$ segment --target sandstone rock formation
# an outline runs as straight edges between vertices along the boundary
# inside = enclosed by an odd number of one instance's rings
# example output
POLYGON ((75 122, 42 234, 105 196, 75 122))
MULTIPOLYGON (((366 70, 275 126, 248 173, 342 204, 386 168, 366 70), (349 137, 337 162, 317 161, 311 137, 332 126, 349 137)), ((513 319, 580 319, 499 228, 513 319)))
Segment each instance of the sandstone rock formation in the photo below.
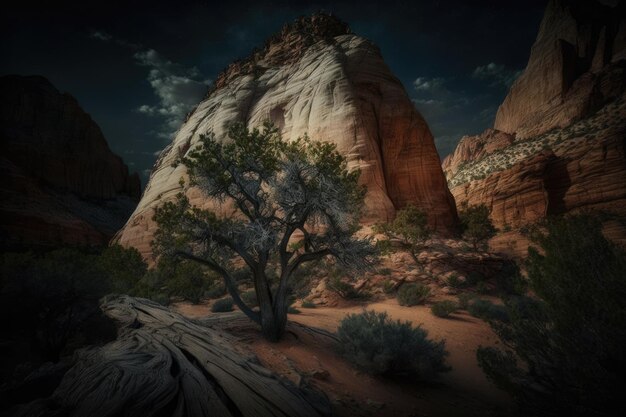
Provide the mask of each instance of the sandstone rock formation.
POLYGON ((594 0, 551 0, 548 5, 526 68, 523 73, 514 83, 497 113, 494 128, 507 133, 515 133, 518 138, 533 137, 555 128, 563 128, 601 108, 605 103, 618 97, 626 86, 625 68, 626 44, 624 37, 626 22, 626 3, 620 1, 617 6, 604 5, 594 0))
MULTIPOLYGON (((550 215, 585 209, 604 211, 617 218, 626 218, 626 45, 623 40, 626 23, 626 4, 622 2, 602 4, 595 1, 551 0, 548 6, 526 70, 514 84, 498 112, 494 127, 477 136, 463 138, 454 153, 446 158, 443 165, 449 186, 458 206, 485 204, 491 209, 491 216, 496 226, 510 234, 516 229, 550 215)), ((509 252, 519 255, 525 251, 524 239, 510 235, 507 239, 496 238, 498 249, 514 248, 509 252), (508 244, 513 240, 519 240, 522 244, 508 244)), ((606 223, 607 235, 626 244, 626 230, 620 220, 606 223)))
POLYGON ((139 177, 135 174, 131 175, 121 158, 111 152, 98 126, 80 107, 74 98, 55 89, 45 78, 36 76, 11 76, 0 77, 0 169, 3 179, 0 189, 0 247, 7 248, 41 246, 54 246, 62 244, 106 244, 110 238, 125 222, 136 204, 140 193, 139 177))
POLYGON ((114 296, 104 301, 101 307, 107 316, 117 321, 120 327, 118 339, 104 346, 82 350, 75 356, 76 360, 50 397, 36 400, 12 410, 12 416, 50 416, 54 415, 99 417, 123 415, 177 417, 187 416, 316 417, 331 414, 330 403, 323 394, 302 388, 280 379, 261 366, 256 358, 236 347, 236 340, 223 332, 190 320, 154 302, 123 296, 114 296))
MULTIPOLYGON (((283 137, 292 140, 307 133, 312 139, 334 142, 349 161, 350 168, 361 169, 361 180, 367 187, 365 222, 384 221, 392 218, 396 209, 410 202, 427 210, 431 225, 445 234, 454 227, 456 220, 455 206, 447 187, 433 139, 427 124, 411 103, 402 85, 385 64, 378 48, 368 41, 351 33, 347 26, 331 16, 322 14, 300 19, 269 40, 263 49, 256 51, 247 59, 233 64, 217 77, 215 87, 199 105, 180 129, 171 145, 164 150, 154 168, 140 204, 118 237, 123 245, 137 247, 145 256, 150 254, 150 243, 155 226, 151 219, 155 207, 180 191, 179 179, 185 175, 184 166, 172 167, 172 162, 196 145, 201 134, 212 132, 219 138, 224 138, 228 123, 239 121, 255 128, 268 118, 279 126, 283 137)), ((208 204, 203 195, 191 191, 190 198, 195 205, 208 204)))

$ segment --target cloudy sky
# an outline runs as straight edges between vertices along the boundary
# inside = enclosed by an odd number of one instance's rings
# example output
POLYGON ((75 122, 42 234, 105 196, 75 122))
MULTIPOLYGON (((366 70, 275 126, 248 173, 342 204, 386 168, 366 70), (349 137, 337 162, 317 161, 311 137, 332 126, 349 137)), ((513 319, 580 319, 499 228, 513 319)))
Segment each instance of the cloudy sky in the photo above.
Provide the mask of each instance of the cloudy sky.
POLYGON ((122 156, 131 169, 140 173, 144 185, 158 152, 168 144, 187 112, 201 100, 212 80, 233 60, 244 57, 256 46, 298 16, 320 10, 331 12, 347 22, 355 33, 370 39, 379 46, 388 65, 403 83, 409 95, 432 129, 441 158, 451 152, 462 135, 478 133, 491 126, 497 109, 512 82, 525 66, 547 0, 507 1, 465 0, 347 1, 209 1, 154 1, 33 2, 22 0, 18 5, 4 6, 1 18, 0 74, 44 75, 59 89, 71 93, 101 127, 112 149, 122 156))

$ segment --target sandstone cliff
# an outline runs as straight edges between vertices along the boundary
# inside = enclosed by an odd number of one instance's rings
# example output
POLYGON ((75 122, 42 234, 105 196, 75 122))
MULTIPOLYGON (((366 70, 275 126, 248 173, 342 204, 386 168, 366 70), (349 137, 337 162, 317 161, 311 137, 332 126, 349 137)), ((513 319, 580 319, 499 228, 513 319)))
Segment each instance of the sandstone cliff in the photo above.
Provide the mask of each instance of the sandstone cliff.
POLYGON ((2 98, 0 102, 0 169, 3 179, 0 189, 0 247, 7 248, 41 246, 54 246, 62 244, 106 244, 112 235, 123 225, 135 206, 140 194, 139 178, 136 174, 130 175, 121 158, 111 152, 98 126, 80 107, 74 98, 57 90, 44 77, 0 76, 0 91, 2 98))
MULTIPOLYGON (((268 118, 279 126, 283 137, 292 140, 307 133, 312 139, 335 142, 342 153, 348 157, 350 168, 361 169, 361 180, 367 187, 365 222, 386 221, 394 216, 395 209, 411 202, 425 209, 429 213, 431 225, 445 234, 454 227, 456 219, 455 206, 447 187, 433 139, 427 124, 411 103, 402 85, 385 64, 377 47, 370 42, 351 33, 347 26, 331 16, 319 14, 300 19, 269 40, 263 49, 255 51, 249 58, 232 64, 218 77, 214 87, 181 127, 171 145, 164 150, 154 168, 143 197, 133 215, 119 235, 121 244, 137 247, 145 256, 150 253, 150 243, 155 226, 151 220, 155 206, 172 197, 180 190, 179 180, 184 174, 184 166, 172 167, 172 162, 197 144, 200 134, 213 131, 217 138, 224 138, 227 125, 234 121, 242 121, 252 128, 268 118)), ((207 205, 207 201, 198 192, 191 192, 190 197, 195 205, 207 205)))
MULTIPOLYGON (((527 68, 515 83, 498 111, 494 127, 480 135, 463 138, 454 153, 446 158, 443 164, 449 186, 458 206, 465 204, 485 204, 490 208, 493 221, 502 231, 514 230, 550 215, 583 209, 601 210, 621 219, 626 218, 626 46, 624 33, 626 29, 626 3, 567 0, 552 0, 547 7, 537 40, 533 46, 527 68)), ((607 233, 617 240, 626 242, 626 231, 623 221, 607 222, 607 233)), ((520 255, 520 246, 511 251, 520 255)), ((498 250, 504 247, 501 241, 498 250)))

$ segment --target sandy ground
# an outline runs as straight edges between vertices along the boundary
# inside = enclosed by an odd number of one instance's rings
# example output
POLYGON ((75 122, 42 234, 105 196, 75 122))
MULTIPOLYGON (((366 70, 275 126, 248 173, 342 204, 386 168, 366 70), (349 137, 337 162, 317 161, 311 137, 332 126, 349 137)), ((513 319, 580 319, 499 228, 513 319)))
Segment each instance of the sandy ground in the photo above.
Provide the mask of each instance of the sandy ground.
MULTIPOLYGON (((273 343, 265 341, 253 326, 233 331, 256 355, 264 366, 296 383, 309 385, 324 392, 333 403, 335 412, 340 416, 506 416, 514 414, 511 399, 488 380, 478 366, 475 353, 478 346, 498 345, 498 341, 488 325, 464 312, 460 312, 447 319, 434 317, 427 306, 405 307, 398 305, 395 298, 366 304, 351 304, 341 307, 319 307, 312 309, 300 309, 301 313, 288 316, 293 322, 335 333, 341 319, 347 314, 362 312, 365 308, 380 311, 386 311, 392 319, 409 320, 416 325, 421 324, 429 333, 429 337, 436 339, 445 339, 451 371, 443 375, 437 383, 426 385, 410 381, 371 376, 358 371, 336 353, 333 347, 333 340, 320 334, 304 331, 302 326, 293 326, 281 342, 273 343)), ((197 318, 212 315, 208 304, 193 305, 180 302, 173 307, 188 317, 197 318)))

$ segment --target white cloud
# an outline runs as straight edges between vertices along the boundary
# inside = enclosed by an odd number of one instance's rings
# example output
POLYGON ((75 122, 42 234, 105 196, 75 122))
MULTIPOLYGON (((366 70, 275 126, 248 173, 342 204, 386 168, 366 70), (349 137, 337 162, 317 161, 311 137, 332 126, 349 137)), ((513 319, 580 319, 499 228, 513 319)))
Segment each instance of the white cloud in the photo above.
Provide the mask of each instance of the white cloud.
POLYGON ((163 58, 158 52, 152 49, 135 52, 134 57, 139 65, 149 68, 147 79, 155 94, 158 98, 158 104, 152 105, 144 104, 137 108, 138 112, 151 116, 164 118, 164 122, 159 133, 159 137, 170 138, 180 126, 186 116, 202 99, 206 93, 210 80, 203 79, 198 69, 194 67, 188 68, 163 58))
POLYGON ((91 38, 106 42, 108 42, 112 40, 112 36, 105 32, 101 31, 92 31, 90 35, 91 38))
POLYGON ((445 79, 440 77, 431 78, 425 77, 418 77, 413 83, 415 90, 420 91, 427 91, 425 92, 441 90, 444 87, 445 79))
POLYGON ((492 62, 483 66, 479 66, 472 72, 472 77, 478 79, 490 81, 490 86, 495 87, 499 86, 510 87, 513 83, 521 74, 523 70, 517 70, 509 69, 503 65, 492 62))

